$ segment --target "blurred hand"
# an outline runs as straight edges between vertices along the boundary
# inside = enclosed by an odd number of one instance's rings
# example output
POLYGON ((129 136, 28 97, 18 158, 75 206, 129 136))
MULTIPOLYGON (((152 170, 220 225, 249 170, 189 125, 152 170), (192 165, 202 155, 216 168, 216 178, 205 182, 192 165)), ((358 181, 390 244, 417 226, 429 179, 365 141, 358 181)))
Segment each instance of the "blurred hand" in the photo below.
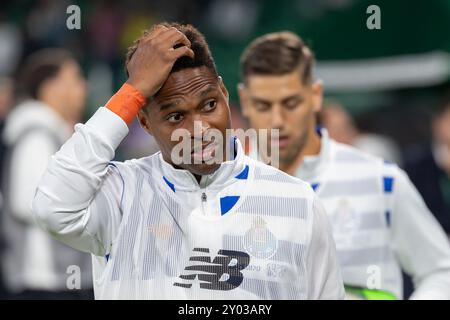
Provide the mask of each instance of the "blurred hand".
POLYGON ((140 41, 135 52, 127 65, 129 76, 127 83, 131 85, 135 88, 146 98, 153 96, 161 87, 167 78, 173 65, 178 58, 185 56, 194 57, 194 53, 190 48, 191 44, 184 34, 171 26, 170 28, 160 25, 145 38, 140 41), (174 50, 174 46, 181 44, 182 45, 174 50))

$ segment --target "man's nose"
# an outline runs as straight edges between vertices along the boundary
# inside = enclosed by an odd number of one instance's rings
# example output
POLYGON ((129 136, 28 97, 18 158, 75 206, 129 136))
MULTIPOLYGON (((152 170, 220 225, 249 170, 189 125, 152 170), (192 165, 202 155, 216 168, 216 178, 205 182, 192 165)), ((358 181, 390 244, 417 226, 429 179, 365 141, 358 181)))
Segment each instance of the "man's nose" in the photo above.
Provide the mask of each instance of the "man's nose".
POLYGON ((279 106, 274 106, 272 107, 271 120, 271 127, 274 129, 281 129, 284 125, 284 119, 283 115, 279 106))
POLYGON ((193 117, 193 125, 190 130, 191 132, 191 137, 194 139, 202 140, 209 129, 211 128, 208 122, 207 122, 201 117, 193 117))

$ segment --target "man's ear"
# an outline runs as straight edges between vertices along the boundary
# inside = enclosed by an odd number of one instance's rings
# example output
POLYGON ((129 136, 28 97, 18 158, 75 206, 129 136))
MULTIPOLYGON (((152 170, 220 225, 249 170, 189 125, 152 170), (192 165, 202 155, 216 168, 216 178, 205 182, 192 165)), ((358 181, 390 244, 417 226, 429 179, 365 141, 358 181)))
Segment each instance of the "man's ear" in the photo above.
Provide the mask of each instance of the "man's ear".
POLYGON ((225 86, 223 80, 221 76, 218 76, 219 85, 221 90, 227 101, 227 105, 229 102, 229 95, 228 91, 225 86))
POLYGON ((248 118, 249 100, 248 92, 246 88, 244 83, 239 83, 237 86, 239 98, 240 100, 240 104, 243 116, 247 118, 248 118))
POLYGON ((320 112, 322 108, 323 98, 323 81, 319 79, 314 82, 311 87, 312 87, 313 111, 316 113, 320 112))
POLYGON ((151 135, 153 135, 152 128, 150 123, 150 119, 148 115, 148 111, 144 109, 147 107, 145 105, 144 107, 140 109, 137 115, 137 117, 139 121, 140 126, 148 133, 151 135))

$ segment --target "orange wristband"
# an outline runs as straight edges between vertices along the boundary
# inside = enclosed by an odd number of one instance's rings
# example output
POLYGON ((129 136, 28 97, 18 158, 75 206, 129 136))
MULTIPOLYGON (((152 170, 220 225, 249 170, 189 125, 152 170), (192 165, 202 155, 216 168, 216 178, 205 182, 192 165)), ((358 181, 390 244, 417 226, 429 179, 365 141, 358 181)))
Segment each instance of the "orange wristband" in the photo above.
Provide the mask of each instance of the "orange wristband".
POLYGON ((140 109, 145 105, 145 97, 136 89, 132 86, 126 83, 124 83, 120 89, 115 93, 107 103, 105 107, 112 111, 120 117, 129 125, 133 120, 137 114, 140 109))

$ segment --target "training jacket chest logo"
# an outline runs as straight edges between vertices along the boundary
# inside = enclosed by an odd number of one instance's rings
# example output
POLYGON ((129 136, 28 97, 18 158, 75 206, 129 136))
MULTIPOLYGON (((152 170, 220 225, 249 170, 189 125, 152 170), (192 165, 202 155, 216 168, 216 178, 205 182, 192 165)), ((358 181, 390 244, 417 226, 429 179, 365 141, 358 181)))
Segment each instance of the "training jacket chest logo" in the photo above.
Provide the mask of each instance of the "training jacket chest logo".
POLYGON ((189 261, 192 263, 183 270, 186 272, 178 277, 184 281, 183 283, 175 282, 174 286, 186 288, 191 288, 198 278, 200 289, 219 290, 225 291, 234 289, 240 286, 243 280, 243 275, 241 271, 248 267, 250 260, 250 256, 246 253, 238 251, 224 250, 219 250, 216 257, 212 260, 209 248, 194 248, 193 251, 198 254, 190 257, 189 261))

